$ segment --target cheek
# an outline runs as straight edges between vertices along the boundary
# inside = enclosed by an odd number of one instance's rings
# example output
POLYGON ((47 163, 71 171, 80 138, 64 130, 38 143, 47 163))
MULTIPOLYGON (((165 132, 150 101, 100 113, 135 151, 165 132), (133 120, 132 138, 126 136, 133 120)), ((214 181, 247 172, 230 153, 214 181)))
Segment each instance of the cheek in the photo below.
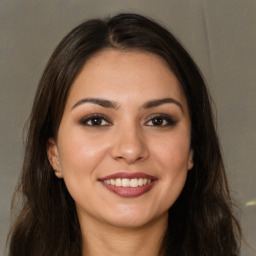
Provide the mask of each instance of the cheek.
POLYGON ((186 134, 181 134, 183 133, 177 135, 175 134, 168 137, 170 138, 158 138, 158 141, 154 143, 153 151, 155 156, 163 166, 162 165, 163 169, 168 170, 173 173, 179 172, 183 170, 188 170, 188 165, 190 158, 191 153, 190 152, 190 137, 186 134))
POLYGON ((102 142, 98 144, 97 140, 90 140, 84 136, 80 136, 78 132, 76 134, 65 139, 61 141, 60 148, 60 159, 61 169, 63 176, 64 181, 66 185, 67 189, 77 205, 84 205, 84 200, 90 206, 90 199, 86 196, 98 193, 95 190, 95 184, 98 184, 97 177, 97 173, 100 164, 103 160, 106 155, 107 149, 107 144, 102 142))
POLYGON ((105 156, 107 149, 108 145, 102 141, 100 143, 95 139, 90 139, 83 134, 76 130, 76 132, 70 134, 60 141, 59 147, 60 163, 64 179, 67 183, 67 179, 75 179, 81 183, 81 181, 88 180, 88 176, 92 180, 94 177, 94 172, 98 165, 102 160, 105 156), (87 179, 82 179, 86 177, 87 179))
POLYGON ((161 203, 164 208, 168 209, 176 200, 179 196, 184 186, 186 180, 188 169, 189 162, 190 158, 190 141, 188 136, 182 136, 176 137, 176 136, 167 140, 159 141, 158 146, 154 148, 154 156, 155 160, 158 164, 159 175, 161 184, 161 190, 158 198, 162 198, 161 203))

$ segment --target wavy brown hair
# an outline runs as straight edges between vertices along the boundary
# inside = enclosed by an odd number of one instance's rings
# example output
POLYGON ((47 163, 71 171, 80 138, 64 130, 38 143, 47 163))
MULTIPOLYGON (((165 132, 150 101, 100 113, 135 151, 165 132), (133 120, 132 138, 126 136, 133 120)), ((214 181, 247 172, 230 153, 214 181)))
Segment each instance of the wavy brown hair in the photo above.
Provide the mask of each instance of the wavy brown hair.
POLYGON ((192 128, 191 144, 194 151, 194 167, 188 174, 185 186, 181 194, 169 211, 169 221, 167 230, 163 238, 161 250, 158 254, 177 256, 234 256, 239 254, 240 228, 234 215, 218 139, 215 128, 210 98, 204 81, 197 66, 187 52, 170 32, 152 20, 136 14, 120 14, 104 20, 95 19, 84 22, 71 31, 59 44, 49 61, 43 74, 38 87, 29 121, 23 168, 16 195, 21 195, 22 201, 21 209, 16 217, 9 234, 9 256, 81 256, 82 241, 80 228, 74 202, 67 190, 63 180, 56 177, 47 157, 46 150, 46 143, 49 138, 56 137, 69 91, 72 84, 87 60, 96 53, 106 48, 112 48, 122 50, 139 50, 156 54, 162 57, 168 64, 172 72, 176 75, 185 94, 189 109, 192 128))

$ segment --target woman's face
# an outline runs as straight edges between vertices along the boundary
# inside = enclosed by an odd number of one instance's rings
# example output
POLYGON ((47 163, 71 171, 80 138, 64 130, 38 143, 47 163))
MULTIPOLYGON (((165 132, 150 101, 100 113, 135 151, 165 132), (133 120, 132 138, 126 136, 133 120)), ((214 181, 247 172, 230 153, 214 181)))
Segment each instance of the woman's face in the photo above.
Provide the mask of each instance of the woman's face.
POLYGON ((178 197, 182 190, 187 176, 187 171, 193 167, 193 153, 190 147, 190 120, 186 100, 176 77, 170 70, 164 60, 158 56, 150 53, 135 51, 122 51, 109 49, 100 52, 89 59, 75 80, 71 88, 60 124, 56 142, 51 138, 48 143, 48 156, 58 178, 63 178, 69 192, 75 201, 79 219, 85 218, 120 227, 138 227, 160 218, 167 218, 169 209, 178 197))

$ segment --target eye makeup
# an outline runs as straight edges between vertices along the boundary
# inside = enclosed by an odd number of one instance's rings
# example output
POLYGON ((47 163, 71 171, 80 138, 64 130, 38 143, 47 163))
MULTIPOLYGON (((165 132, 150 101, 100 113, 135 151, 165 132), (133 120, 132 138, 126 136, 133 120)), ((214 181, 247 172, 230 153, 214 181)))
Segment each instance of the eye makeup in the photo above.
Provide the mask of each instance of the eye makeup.
POLYGON ((144 124, 147 126, 164 127, 168 126, 172 126, 176 125, 178 121, 176 121, 172 116, 165 114, 161 113, 158 113, 150 115, 149 120, 144 124))
POLYGON ((81 125, 88 126, 109 126, 113 124, 109 121, 109 119, 105 117, 105 115, 97 113, 93 113, 93 114, 88 115, 80 120, 79 122, 81 125))

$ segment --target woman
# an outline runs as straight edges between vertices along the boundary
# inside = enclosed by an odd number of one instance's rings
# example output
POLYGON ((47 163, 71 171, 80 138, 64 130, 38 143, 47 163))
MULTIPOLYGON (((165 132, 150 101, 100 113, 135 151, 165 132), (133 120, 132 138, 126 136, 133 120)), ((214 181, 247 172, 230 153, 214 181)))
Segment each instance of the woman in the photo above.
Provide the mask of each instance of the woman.
POLYGON ((121 14, 106 20, 91 20, 83 23, 70 32, 61 42, 51 57, 39 84, 31 114, 22 176, 17 191, 23 195, 23 205, 10 233, 10 255, 128 255, 224 255, 238 255, 240 234, 240 227, 234 216, 218 140, 215 130, 209 96, 204 82, 196 65, 188 54, 171 34, 155 22, 136 14, 121 14))

